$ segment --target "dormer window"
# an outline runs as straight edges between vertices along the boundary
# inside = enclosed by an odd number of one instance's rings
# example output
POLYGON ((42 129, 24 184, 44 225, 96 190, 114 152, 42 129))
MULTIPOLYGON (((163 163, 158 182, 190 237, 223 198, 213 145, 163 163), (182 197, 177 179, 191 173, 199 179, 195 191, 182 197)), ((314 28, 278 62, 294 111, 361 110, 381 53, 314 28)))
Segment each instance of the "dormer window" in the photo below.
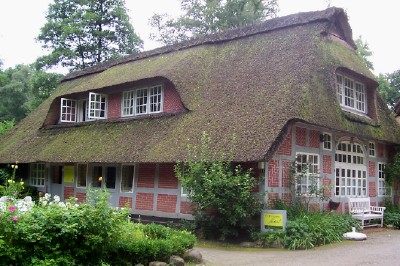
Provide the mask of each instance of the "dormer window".
POLYGON ((60 122, 80 122, 93 120, 100 119, 107 119, 107 95, 89 92, 89 98, 76 100, 76 99, 61 98, 61 105, 60 122))
POLYGON ((77 107, 77 101, 75 100, 63 98, 61 98, 61 112, 60 121, 63 122, 74 122, 76 121, 77 107))
POLYGON ((103 94, 94 93, 90 92, 89 95, 89 101, 88 118, 91 119, 103 119, 107 118, 107 96, 103 94))
POLYGON ((338 100, 340 104, 344 109, 358 113, 367 114, 366 102, 367 104, 365 85, 349 77, 345 76, 341 74, 337 74, 337 92, 338 100))
POLYGON ((162 112, 163 94, 163 88, 161 84, 154 86, 127 91, 123 93, 122 106, 122 116, 132 116, 137 115, 150 114, 162 112))

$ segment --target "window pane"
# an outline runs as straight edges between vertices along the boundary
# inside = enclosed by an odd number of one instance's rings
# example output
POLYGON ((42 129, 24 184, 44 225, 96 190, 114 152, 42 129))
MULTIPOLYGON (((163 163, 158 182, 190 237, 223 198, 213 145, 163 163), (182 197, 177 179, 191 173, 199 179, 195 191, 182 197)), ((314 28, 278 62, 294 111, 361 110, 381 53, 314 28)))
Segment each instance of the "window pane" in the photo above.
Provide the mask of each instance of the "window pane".
POLYGON ((105 180, 106 184, 106 187, 111 189, 115 189, 116 175, 116 167, 107 167, 107 175, 105 180))
POLYGON ((102 180, 103 176, 102 171, 102 166, 93 166, 92 171, 92 187, 101 187, 102 180))
POLYGON ((154 113, 159 112, 161 111, 162 101, 162 89, 161 85, 157 85, 159 86, 150 87, 149 98, 150 96, 150 113, 154 113))
POLYGON ((89 112, 89 118, 98 119, 102 119, 106 118, 106 110, 107 106, 106 95, 95 93, 89 93, 89 109, 88 114, 89 112))
POLYGON ((148 90, 146 89, 140 89, 136 90, 136 114, 145 114, 147 113, 147 109, 148 95, 147 96, 148 90))
POLYGON ((122 169, 121 188, 121 192, 132 192, 133 190, 134 171, 134 166, 123 165, 122 169))
POLYGON ((78 167, 78 174, 77 178, 78 178, 77 182, 77 186, 80 187, 86 187, 86 183, 87 165, 85 164, 79 164, 78 167))

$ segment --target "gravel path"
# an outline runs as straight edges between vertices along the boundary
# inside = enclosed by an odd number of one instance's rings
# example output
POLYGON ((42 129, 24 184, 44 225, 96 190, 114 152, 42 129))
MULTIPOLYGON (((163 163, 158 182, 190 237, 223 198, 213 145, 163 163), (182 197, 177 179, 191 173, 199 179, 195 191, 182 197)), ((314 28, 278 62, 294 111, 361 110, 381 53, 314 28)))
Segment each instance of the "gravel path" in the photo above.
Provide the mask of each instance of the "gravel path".
POLYGON ((309 266, 318 265, 383 265, 400 265, 400 230, 380 229, 368 229, 363 231, 367 236, 367 240, 363 241, 345 241, 320 247, 310 250, 289 251, 280 249, 255 249, 239 251, 232 251, 219 249, 197 248, 202 254, 207 265, 213 266, 236 265, 305 265, 309 266))

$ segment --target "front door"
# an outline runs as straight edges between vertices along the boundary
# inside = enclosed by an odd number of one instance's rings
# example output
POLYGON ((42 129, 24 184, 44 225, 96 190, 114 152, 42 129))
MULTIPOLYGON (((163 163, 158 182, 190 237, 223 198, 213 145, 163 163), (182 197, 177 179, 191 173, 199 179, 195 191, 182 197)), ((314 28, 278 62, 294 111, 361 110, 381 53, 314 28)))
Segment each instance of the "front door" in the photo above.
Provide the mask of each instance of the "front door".
POLYGON ((62 201, 64 200, 63 195, 63 186, 62 182, 63 172, 63 167, 60 165, 52 165, 50 169, 50 181, 51 179, 49 191, 53 198, 56 195, 58 195, 62 201))

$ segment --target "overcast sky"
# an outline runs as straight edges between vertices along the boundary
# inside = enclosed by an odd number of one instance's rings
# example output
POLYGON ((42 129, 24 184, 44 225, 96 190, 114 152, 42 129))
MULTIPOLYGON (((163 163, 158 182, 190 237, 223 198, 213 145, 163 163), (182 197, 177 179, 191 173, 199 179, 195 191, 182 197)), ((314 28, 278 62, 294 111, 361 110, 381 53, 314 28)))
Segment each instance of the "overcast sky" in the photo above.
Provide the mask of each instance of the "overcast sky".
MULTIPOLYGON (((384 73, 390 73, 400 69, 400 36, 398 28, 400 24, 400 17, 398 13, 400 9, 400 0, 382 0, 378 1, 364 0, 278 0, 280 9, 279 16, 301 12, 325 9, 329 5, 344 8, 348 14, 353 33, 354 40, 361 35, 368 44, 373 54, 371 58, 375 68, 375 74, 384 73)), ((4 63, 5 68, 14 66, 18 64, 30 64, 38 57, 46 53, 34 39, 38 35, 40 27, 46 23, 45 16, 49 4, 53 0, 0 0, 0 58, 4 63)), ((180 0, 125 0, 134 29, 144 41, 144 50, 150 50, 161 45, 148 40, 150 29, 148 22, 153 13, 168 13, 176 16, 180 11, 180 0)))

